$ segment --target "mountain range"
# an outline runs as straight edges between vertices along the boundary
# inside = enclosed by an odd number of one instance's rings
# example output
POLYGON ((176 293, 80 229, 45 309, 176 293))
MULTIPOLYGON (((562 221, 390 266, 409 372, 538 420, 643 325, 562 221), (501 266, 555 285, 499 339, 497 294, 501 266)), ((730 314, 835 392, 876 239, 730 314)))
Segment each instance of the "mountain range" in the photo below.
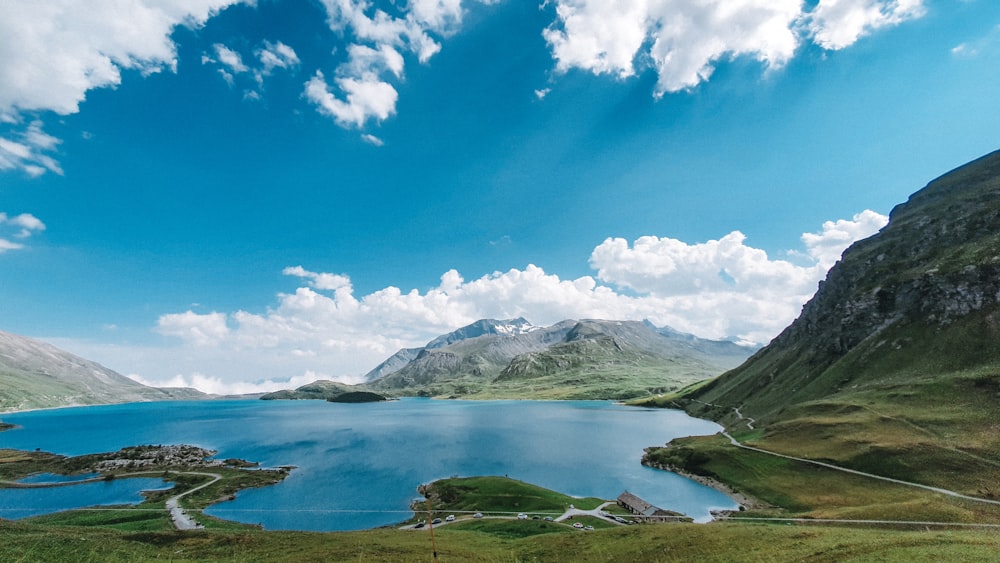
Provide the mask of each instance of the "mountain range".
POLYGON ((658 329, 650 323, 634 321, 567 320, 548 327, 537 327, 522 318, 508 320, 484 319, 432 340, 425 347, 400 350, 366 375, 367 386, 376 391, 397 395, 478 398, 615 399, 629 398, 677 389, 689 383, 705 379, 741 363, 753 350, 731 342, 706 340, 667 329, 658 329))
POLYGON ((0 331, 0 412, 68 406, 147 401, 194 399, 207 398, 205 394, 193 389, 157 388, 146 386, 96 363, 79 357, 44 342, 0 331))

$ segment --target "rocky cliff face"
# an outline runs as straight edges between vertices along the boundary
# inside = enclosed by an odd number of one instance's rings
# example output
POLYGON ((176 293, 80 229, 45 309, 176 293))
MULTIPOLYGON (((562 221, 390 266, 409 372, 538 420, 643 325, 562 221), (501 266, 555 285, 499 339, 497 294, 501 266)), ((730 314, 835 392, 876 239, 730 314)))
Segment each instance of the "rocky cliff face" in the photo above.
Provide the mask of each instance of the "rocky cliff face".
POLYGON ((774 345, 785 346, 804 339, 823 340, 819 350, 835 355, 844 354, 882 329, 899 322, 922 322, 944 326, 977 311, 996 307, 1000 300, 1000 154, 994 153, 934 181, 891 212, 889 225, 880 233, 851 247, 831 271, 814 298, 804 308, 800 318, 775 340, 774 345))

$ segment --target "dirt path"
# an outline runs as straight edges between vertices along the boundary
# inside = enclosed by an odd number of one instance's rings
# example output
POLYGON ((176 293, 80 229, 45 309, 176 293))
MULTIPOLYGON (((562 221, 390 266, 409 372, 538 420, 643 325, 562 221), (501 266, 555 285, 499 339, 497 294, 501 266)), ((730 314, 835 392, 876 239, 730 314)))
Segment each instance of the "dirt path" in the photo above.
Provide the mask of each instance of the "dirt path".
POLYGON ((1000 500, 985 499, 966 495, 954 491, 921 484, 887 477, 842 467, 819 461, 791 456, 741 444, 727 432, 723 431, 723 435, 730 440, 731 444, 737 447, 761 453, 791 460, 806 463, 856 475, 922 489, 965 500, 996 505, 1000 505, 1000 500))
POLYGON ((209 486, 222 479, 221 475, 212 473, 192 472, 183 472, 178 474, 196 475, 212 477, 210 481, 169 498, 165 504, 166 508, 170 514, 171 520, 176 529, 181 530, 190 530, 203 528, 203 526, 188 515, 179 504, 179 500, 183 497, 209 486))

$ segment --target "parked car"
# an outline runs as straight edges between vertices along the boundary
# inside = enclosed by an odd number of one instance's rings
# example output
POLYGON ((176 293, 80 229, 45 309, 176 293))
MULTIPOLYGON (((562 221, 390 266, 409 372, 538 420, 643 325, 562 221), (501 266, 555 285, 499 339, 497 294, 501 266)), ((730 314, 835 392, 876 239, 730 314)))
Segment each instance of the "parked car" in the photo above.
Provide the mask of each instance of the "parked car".
POLYGON ((445 520, 448 522, 456 521, 454 520, 456 519, 455 515, 448 515, 445 520))
POLYGON ((439 524, 443 521, 439 518, 435 518, 432 520, 432 524, 439 524))
POLYGON ((554 520, 553 517, 549 516, 547 516, 543 518, 546 521, 551 522, 554 520))
POLYGON ((585 531, 593 531, 594 529, 594 527, 590 525, 586 526, 584 528, 585 531))
POLYGON ((476 513, 472 516, 477 519, 483 518, 483 514, 479 512, 476 513))
POLYGON ((573 527, 578 529, 582 529, 584 526, 582 523, 578 522, 577 522, 573 524, 573 527))
POLYGON ((413 527, 417 529, 422 528, 426 525, 425 524, 422 520, 421 522, 416 523, 413 527))
POLYGON ((520 513, 517 515, 517 519, 522 520, 524 520, 528 518, 528 516, 524 513, 520 513))

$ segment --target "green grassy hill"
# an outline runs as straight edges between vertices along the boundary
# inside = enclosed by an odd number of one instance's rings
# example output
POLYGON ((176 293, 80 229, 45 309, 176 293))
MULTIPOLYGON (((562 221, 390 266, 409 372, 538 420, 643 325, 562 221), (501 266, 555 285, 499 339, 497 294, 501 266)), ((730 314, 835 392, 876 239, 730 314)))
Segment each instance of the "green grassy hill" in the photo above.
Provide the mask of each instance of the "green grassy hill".
POLYGON ((46 343, 0 331, 0 412, 78 405, 104 404, 142 401, 205 398, 204 394, 192 389, 160 389, 146 386, 93 362, 66 352, 46 343))
POLYGON ((681 396, 674 402, 695 414, 719 420, 757 446, 797 456, 831 461, 851 468, 993 498, 1000 497, 1000 217, 1000 153, 993 153, 935 180, 892 211, 890 222, 880 233, 849 248, 797 320, 775 339, 741 366, 681 396))

